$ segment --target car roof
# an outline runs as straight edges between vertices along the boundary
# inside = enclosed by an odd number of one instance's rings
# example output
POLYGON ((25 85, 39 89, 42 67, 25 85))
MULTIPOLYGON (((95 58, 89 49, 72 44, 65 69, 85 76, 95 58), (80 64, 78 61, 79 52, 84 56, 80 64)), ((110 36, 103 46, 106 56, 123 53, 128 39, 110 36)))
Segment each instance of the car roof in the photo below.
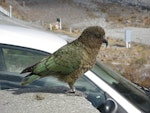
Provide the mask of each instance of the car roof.
POLYGON ((2 25, 0 25, 0 43, 13 45, 17 46, 26 47, 43 51, 47 52, 52 53, 59 49, 61 47, 67 44, 67 41, 61 38, 58 35, 51 32, 48 32, 32 28, 28 28, 16 26, 2 25))

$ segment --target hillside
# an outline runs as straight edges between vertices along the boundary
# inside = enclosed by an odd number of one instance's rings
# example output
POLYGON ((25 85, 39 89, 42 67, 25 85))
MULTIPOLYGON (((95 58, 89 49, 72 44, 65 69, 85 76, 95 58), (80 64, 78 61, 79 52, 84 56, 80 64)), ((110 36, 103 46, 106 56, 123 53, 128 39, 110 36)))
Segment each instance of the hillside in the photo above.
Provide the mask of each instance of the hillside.
POLYGON ((148 0, 141 0, 138 2, 136 2, 140 0, 132 0, 133 1, 125 0, 85 0, 73 0, 25 0, 23 3, 23 0, 17 0, 18 3, 14 2, 16 1, 11 2, 10 0, 6 0, 6 3, 14 5, 13 11, 14 10, 15 10, 14 15, 15 16, 19 18, 37 23, 42 25, 48 29, 49 27, 49 23, 53 23, 56 22, 56 18, 61 18, 64 28, 68 29, 71 27, 75 29, 78 28, 82 28, 83 30, 83 26, 88 25, 86 24, 93 25, 97 24, 105 27, 114 27, 127 26, 146 27, 150 27, 150 13, 149 9, 150 5, 150 1, 148 0), (145 7, 144 11, 142 8, 145 7), (132 7, 133 5, 137 7, 132 7), (22 6, 24 7, 19 7, 22 6))
POLYGON ((70 35, 74 37, 78 37, 82 30, 88 26, 95 25, 99 25, 103 27, 106 32, 106 36, 109 41, 109 48, 102 47, 99 56, 98 54, 98 59, 112 67, 115 70, 133 82, 145 87, 150 88, 150 55, 149 57, 150 49, 150 42, 149 38, 150 34, 150 8, 149 10, 150 4, 150 0, 91 0, 75 0, 24 0, 26 1, 19 0, 11 2, 10 0, 6 0, 5 7, 7 8, 8 4, 12 4, 14 12, 13 11, 13 16, 26 21, 43 26, 45 30, 49 30, 49 24, 56 22, 56 18, 61 18, 63 30, 61 31, 56 30, 55 32, 62 32, 70 35), (132 30, 132 42, 130 50, 125 48, 124 36, 124 32, 127 28, 132 30), (69 30, 71 27, 74 33, 70 33, 69 30))

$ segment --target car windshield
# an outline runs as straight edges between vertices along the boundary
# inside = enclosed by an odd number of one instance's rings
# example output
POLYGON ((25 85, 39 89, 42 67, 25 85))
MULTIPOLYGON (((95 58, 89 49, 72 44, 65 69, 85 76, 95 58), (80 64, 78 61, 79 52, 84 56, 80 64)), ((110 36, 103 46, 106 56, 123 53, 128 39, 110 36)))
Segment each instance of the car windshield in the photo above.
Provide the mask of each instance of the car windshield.
POLYGON ((141 90, 132 83, 127 80, 121 76, 110 69, 106 68, 102 63, 98 62, 97 63, 92 69, 92 70, 96 75, 102 79, 118 92, 122 95, 134 105, 146 112, 150 112, 150 97, 148 96, 141 90))

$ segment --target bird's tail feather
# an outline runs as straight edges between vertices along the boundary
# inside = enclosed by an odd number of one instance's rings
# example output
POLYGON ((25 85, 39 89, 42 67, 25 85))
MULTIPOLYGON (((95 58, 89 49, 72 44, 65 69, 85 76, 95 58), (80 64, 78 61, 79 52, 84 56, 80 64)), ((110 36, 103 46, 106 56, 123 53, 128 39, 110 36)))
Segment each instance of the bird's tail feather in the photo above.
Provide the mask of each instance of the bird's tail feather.
POLYGON ((35 65, 28 67, 21 72, 20 74, 30 72, 32 72, 36 64, 35 65))
POLYGON ((37 79, 41 78, 40 77, 40 76, 32 74, 31 74, 29 75, 28 75, 24 78, 23 79, 21 82, 21 85, 26 85, 31 83, 37 79))

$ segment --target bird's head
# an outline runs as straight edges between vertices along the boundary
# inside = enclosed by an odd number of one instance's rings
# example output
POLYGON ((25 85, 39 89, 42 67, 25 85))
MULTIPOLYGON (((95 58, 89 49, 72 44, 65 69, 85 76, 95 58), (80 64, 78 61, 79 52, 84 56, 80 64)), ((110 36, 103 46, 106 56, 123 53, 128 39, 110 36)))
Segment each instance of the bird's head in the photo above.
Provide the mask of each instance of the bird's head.
POLYGON ((106 43, 106 48, 108 46, 108 42, 105 38, 105 32, 103 28, 99 26, 92 26, 90 27, 89 27, 84 30, 79 38, 79 40, 85 44, 87 43, 88 44, 93 44, 93 46, 96 45, 94 46, 104 43, 106 43))

